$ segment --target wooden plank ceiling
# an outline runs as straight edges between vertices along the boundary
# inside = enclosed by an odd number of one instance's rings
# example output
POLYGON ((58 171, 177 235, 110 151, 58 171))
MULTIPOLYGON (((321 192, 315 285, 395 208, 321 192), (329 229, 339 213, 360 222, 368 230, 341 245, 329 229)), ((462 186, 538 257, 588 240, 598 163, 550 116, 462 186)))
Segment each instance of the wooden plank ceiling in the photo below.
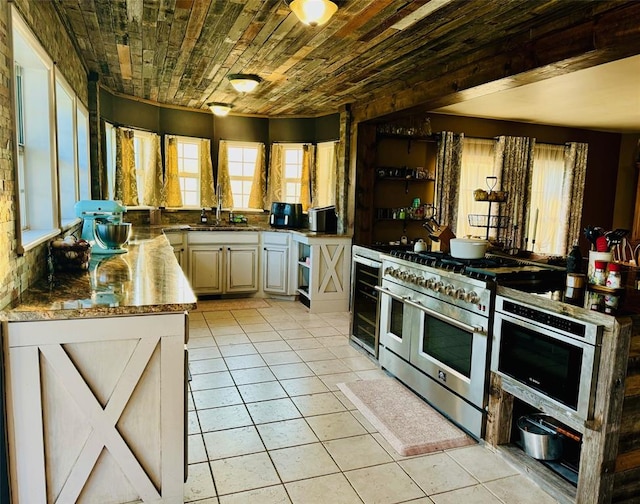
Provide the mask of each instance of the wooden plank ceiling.
MULTIPOLYGON (((89 71, 99 74, 101 85, 114 92, 170 105, 206 109, 209 101, 232 103, 233 113, 269 116, 316 116, 336 112, 345 104, 383 103, 387 99, 456 72, 483 74, 482 61, 497 61, 497 55, 511 54, 509 61, 528 60, 527 69, 549 63, 558 44, 573 44, 557 35, 589 22, 595 26, 601 18, 637 2, 589 0, 342 0, 336 15, 324 26, 311 28, 299 22, 282 0, 55 0, 56 9, 73 37, 89 71), (263 80, 255 92, 243 96, 233 90, 226 77, 232 73, 258 74, 263 80), (539 55, 530 50, 548 37, 555 42, 539 55), (430 14, 419 19, 430 3, 430 14)), ((492 80, 513 70, 506 66, 490 71, 492 80)), ((595 41, 575 50, 584 53, 595 49, 595 41)), ((612 59, 625 54, 611 54, 612 59)))

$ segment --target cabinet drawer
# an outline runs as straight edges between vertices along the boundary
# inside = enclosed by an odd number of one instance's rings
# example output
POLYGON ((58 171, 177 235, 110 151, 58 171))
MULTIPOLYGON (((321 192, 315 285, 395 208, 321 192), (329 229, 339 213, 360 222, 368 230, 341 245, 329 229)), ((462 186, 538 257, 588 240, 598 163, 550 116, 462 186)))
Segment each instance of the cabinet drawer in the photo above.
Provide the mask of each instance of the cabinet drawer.
POLYGON ((235 232, 213 231, 190 231, 187 234, 189 244, 219 244, 223 245, 234 244, 258 244, 259 240, 259 236, 258 232, 235 232))
POLYGON ((166 232, 165 235, 172 246, 178 245, 182 245, 184 240, 184 237, 182 232, 166 232))
POLYGON ((262 234, 263 244, 276 245, 289 246, 289 240, 290 234, 287 232, 263 232, 262 234))

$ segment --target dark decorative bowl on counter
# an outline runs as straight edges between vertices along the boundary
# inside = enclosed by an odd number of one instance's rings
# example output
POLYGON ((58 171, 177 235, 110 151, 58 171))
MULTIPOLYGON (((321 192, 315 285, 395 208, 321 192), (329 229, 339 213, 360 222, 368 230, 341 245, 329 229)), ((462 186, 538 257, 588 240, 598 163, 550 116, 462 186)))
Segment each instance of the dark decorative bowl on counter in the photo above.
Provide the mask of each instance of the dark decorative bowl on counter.
POLYGON ((53 267, 56 272, 64 272, 85 271, 88 269, 91 256, 91 247, 90 243, 84 240, 76 241, 74 237, 70 237, 65 240, 61 239, 54 240, 50 245, 50 251, 53 267))
POLYGON ((118 249, 128 242, 131 229, 131 223, 96 223, 95 228, 95 236, 98 242, 106 249, 118 249))

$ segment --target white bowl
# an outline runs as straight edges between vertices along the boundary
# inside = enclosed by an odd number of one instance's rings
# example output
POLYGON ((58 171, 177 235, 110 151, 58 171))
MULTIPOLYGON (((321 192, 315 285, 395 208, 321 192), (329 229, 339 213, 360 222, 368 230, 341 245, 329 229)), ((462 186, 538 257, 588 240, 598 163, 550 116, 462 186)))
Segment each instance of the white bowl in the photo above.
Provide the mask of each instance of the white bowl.
POLYGON ((488 241, 479 239, 469 238, 455 238, 450 240, 450 253, 452 257, 463 259, 476 259, 483 258, 488 247, 488 241))

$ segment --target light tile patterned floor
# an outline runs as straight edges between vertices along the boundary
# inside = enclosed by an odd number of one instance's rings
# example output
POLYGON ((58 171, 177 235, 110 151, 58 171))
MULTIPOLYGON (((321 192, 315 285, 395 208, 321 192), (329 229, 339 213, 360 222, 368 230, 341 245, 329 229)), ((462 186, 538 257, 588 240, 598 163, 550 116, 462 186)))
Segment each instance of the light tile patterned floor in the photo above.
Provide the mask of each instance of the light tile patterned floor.
POLYGON ((337 388, 336 384, 344 381, 374 378, 382 373, 373 361, 348 343, 349 313, 310 314, 300 303, 266 300, 260 308, 247 308, 247 300, 239 300, 236 310, 232 301, 224 300, 224 309, 214 301, 204 301, 190 316, 189 358, 191 374, 188 420, 189 436, 189 476, 184 493, 184 502, 203 504, 389 504, 408 502, 416 504, 457 504, 463 502, 478 504, 551 504, 557 502, 486 447, 477 445, 408 458, 398 455, 337 388))

